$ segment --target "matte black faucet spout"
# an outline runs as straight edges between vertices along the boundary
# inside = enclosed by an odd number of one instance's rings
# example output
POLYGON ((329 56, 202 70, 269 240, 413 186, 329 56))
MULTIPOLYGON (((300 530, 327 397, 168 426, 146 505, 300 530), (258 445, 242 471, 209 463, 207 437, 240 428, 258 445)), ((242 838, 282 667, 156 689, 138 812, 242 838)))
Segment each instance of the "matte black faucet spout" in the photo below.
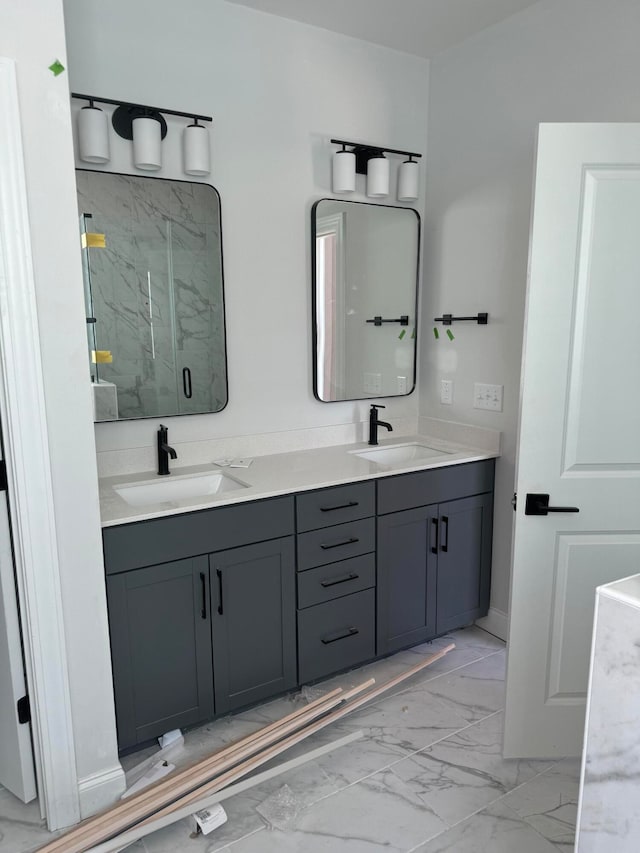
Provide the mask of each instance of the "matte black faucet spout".
POLYGON ((370 409, 369 418, 369 438, 368 445, 378 445, 378 440, 377 431, 380 426, 385 427, 388 431, 392 431, 392 426, 387 422, 378 419, 377 412, 378 408, 385 408, 385 405, 376 404, 372 404, 370 409))
POLYGON ((169 458, 176 459, 177 454, 174 448, 168 445, 168 428, 161 424, 157 433, 158 470, 159 475, 170 475, 169 464, 169 458))

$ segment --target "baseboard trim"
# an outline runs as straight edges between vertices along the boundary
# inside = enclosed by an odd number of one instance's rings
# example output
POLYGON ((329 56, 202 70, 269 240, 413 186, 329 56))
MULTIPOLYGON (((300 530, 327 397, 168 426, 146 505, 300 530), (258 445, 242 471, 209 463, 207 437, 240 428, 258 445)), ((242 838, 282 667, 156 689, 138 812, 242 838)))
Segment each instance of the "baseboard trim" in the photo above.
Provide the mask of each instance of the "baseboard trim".
POLYGON ((120 763, 106 770, 81 779, 78 784, 78 789, 81 818, 84 819, 114 804, 126 788, 125 773, 120 763))
POLYGON ((509 619, 508 614, 495 608, 490 608, 486 617, 477 620, 476 623, 479 627, 506 642, 508 638, 508 627, 509 619))

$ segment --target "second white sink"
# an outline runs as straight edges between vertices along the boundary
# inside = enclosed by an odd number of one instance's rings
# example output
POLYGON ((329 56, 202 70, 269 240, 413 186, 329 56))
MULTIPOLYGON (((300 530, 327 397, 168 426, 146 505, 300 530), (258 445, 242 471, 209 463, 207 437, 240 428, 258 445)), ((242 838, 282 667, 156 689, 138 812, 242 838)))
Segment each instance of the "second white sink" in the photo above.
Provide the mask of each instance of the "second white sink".
POLYGON ((131 506, 138 507, 179 500, 201 497, 205 497, 236 489, 247 488, 246 484, 218 471, 212 471, 181 476, 171 475, 156 479, 119 485, 113 487, 117 494, 127 503, 131 506))
POLYGON ((355 451, 349 451, 356 455, 383 466, 387 466, 441 456, 450 455, 450 452, 437 449, 418 443, 412 442, 403 444, 373 448, 369 450, 355 451))

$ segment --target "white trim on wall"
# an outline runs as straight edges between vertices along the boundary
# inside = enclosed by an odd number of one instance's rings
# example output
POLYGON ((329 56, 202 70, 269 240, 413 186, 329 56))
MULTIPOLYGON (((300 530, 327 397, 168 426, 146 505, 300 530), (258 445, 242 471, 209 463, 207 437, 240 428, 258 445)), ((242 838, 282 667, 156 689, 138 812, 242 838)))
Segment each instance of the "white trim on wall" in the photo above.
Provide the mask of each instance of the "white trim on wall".
POLYGON ((27 195, 15 61, 0 57, 0 182, 0 397, 19 598, 41 805, 51 829, 76 823, 80 818, 79 800, 63 620, 58 555, 45 407, 27 201, 27 195))
POLYGON ((509 618, 507 614, 496 608, 490 607, 487 616, 475 621, 479 627, 506 642, 508 638, 509 618))

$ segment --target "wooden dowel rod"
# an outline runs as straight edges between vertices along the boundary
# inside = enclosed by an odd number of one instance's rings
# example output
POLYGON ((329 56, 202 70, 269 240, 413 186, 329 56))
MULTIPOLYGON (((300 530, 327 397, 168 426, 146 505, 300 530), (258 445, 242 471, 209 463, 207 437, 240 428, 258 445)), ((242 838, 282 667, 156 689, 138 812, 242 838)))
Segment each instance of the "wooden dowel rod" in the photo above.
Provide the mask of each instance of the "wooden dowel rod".
POLYGON ((342 688, 337 688, 292 713, 183 770, 171 775, 96 816, 90 818, 43 847, 39 853, 80 853, 87 845, 95 843, 94 836, 99 840, 105 838, 145 817, 151 812, 209 779, 217 773, 227 769, 250 754, 281 738, 283 729, 287 735, 293 727, 301 726, 332 709, 343 700, 342 688))

